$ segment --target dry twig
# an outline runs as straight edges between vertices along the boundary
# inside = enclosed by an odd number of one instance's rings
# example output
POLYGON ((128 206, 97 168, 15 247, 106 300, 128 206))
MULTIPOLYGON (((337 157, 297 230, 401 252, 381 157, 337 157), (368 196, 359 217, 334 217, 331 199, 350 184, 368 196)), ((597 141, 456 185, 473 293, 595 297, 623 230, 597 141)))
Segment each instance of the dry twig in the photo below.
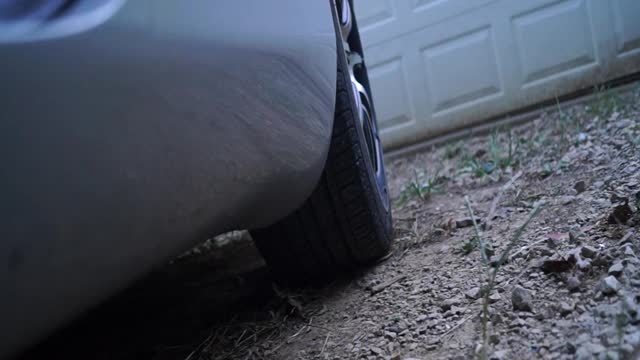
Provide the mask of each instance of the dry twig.
POLYGON ((399 275, 387 281, 377 285, 373 286, 370 290, 372 295, 374 295, 384 290, 395 283, 404 279, 408 276, 406 275, 399 275))

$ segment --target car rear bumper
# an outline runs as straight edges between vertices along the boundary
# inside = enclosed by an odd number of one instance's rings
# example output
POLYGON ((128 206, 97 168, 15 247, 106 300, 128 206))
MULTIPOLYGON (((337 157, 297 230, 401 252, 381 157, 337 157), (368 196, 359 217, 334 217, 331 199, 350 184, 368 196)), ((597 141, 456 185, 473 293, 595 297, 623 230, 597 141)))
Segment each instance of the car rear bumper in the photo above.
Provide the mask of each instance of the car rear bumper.
POLYGON ((213 234, 231 229, 267 225, 293 210, 309 195, 321 172, 330 140, 335 92, 336 46, 331 10, 327 2, 274 1, 250 0, 219 2, 163 2, 136 0, 126 2, 118 12, 99 26, 80 33, 42 40, 0 44, 0 137, 0 195, 2 199, 0 257, 5 263, 0 269, 0 338, 0 357, 6 355, 108 295, 161 262, 213 234))

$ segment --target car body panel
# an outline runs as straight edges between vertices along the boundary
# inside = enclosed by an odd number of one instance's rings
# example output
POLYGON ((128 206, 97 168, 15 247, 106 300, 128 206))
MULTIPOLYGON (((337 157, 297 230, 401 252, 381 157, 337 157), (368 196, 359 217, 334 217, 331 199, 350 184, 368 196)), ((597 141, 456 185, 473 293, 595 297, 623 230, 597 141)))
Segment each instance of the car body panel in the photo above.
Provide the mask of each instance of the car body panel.
POLYGON ((0 358, 32 341, 164 261, 212 235, 232 229, 266 226, 297 208, 311 192, 321 174, 330 140, 335 99, 336 35, 329 1, 302 2, 297 0, 175 1, 129 0, 100 24, 76 33, 46 34, 29 40, 0 43, 0 194, 2 198, 0 256, 5 265, 0 270, 0 358))

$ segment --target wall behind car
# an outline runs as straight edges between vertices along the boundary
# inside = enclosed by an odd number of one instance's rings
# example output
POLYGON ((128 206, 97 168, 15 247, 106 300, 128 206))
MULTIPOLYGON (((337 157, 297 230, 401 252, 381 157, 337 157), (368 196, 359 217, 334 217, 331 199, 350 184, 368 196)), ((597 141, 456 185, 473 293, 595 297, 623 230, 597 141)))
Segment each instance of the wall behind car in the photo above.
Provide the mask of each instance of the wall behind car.
POLYGON ((447 133, 534 104, 640 71, 640 0, 383 0, 355 0, 355 10, 359 25, 385 148, 396 148, 447 133))

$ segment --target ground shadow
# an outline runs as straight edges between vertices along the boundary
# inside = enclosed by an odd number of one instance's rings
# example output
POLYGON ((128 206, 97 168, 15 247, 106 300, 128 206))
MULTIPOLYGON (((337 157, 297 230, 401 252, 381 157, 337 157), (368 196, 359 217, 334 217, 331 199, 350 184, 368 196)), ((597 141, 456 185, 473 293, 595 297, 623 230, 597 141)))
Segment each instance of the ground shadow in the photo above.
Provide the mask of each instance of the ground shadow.
POLYGON ((250 239, 241 238, 219 247, 180 258, 152 273, 128 289, 88 312, 68 326, 52 335, 20 356, 20 360, 33 359, 185 359, 216 325, 241 316, 254 316, 267 310, 277 298, 273 291, 269 272, 250 239))

